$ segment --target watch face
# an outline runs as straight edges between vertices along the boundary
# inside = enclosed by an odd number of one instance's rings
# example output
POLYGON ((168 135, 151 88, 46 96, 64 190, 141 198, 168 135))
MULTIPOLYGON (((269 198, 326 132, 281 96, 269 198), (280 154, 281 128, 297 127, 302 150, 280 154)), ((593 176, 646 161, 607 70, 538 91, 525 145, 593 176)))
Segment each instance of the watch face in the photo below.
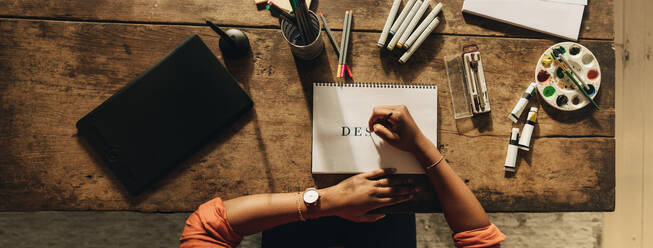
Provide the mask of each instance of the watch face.
POLYGON ((305 203, 310 204, 314 203, 318 200, 319 196, 317 190, 311 189, 312 190, 307 190, 303 195, 303 199, 305 203))

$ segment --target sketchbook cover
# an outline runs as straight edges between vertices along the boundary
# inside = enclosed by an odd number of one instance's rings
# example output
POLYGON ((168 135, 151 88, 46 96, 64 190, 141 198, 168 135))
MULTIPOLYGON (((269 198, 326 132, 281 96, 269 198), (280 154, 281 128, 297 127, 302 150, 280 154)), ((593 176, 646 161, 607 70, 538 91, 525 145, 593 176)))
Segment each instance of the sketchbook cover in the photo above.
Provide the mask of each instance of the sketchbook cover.
POLYGON ((559 0, 465 0, 463 5, 462 12, 476 15, 528 29, 571 40, 578 40, 584 10, 585 6, 582 1, 559 0))
POLYGON ((381 168, 397 168, 399 174, 424 174, 423 169, 412 154, 397 149, 386 143, 368 129, 368 121, 375 106, 384 105, 406 105, 417 124, 428 139, 437 145, 437 86, 428 85, 355 84, 317 83, 313 85, 313 133, 312 156, 312 172, 316 174, 351 174, 369 171, 381 168))

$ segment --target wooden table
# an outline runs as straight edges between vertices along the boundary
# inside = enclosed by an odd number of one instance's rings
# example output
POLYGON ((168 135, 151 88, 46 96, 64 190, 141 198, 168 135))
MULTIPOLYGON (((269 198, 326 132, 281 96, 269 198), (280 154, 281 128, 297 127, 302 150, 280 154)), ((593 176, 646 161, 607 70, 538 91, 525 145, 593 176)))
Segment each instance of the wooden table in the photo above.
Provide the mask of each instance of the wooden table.
MULTIPOLYGON (((304 62, 293 58, 280 33, 277 20, 264 11, 257 11, 252 0, 230 1, 193 0, 189 1, 90 1, 0 0, 0 65, 0 211, 47 210, 97 210, 192 211, 201 203, 214 197, 230 198, 253 193, 297 191, 315 184, 310 172, 312 93, 311 84, 316 81, 343 81, 335 76, 337 59, 325 37, 325 52, 313 62, 304 62), (76 133, 75 122, 161 58, 185 38, 194 33, 198 33, 233 74, 256 104, 251 112, 141 195, 132 198, 107 167, 91 155, 76 133), (252 56, 240 59, 223 59, 219 50, 217 35, 203 24, 205 18, 221 25, 238 27, 248 34, 252 47, 252 56)), ((602 66, 602 83, 598 98, 601 111, 586 110, 565 114, 545 107, 540 113, 531 152, 520 160, 515 177, 505 177, 503 167, 510 130, 514 125, 506 117, 528 83, 533 80, 534 66, 543 51, 559 39, 473 16, 463 16, 460 11, 462 0, 443 0, 443 22, 406 65, 400 65, 394 57, 382 55, 375 46, 392 1, 361 0, 344 3, 337 1, 314 1, 325 15, 339 40, 345 9, 354 9, 355 19, 351 50, 351 66, 357 82, 393 82, 437 84, 439 88, 438 144, 452 166, 474 192, 488 211, 610 211, 614 210, 615 126, 615 70, 612 0, 591 0, 585 11, 580 42, 595 53, 602 66), (457 52, 467 43, 477 43, 482 51, 493 111, 488 117, 454 122, 443 57, 457 52)))

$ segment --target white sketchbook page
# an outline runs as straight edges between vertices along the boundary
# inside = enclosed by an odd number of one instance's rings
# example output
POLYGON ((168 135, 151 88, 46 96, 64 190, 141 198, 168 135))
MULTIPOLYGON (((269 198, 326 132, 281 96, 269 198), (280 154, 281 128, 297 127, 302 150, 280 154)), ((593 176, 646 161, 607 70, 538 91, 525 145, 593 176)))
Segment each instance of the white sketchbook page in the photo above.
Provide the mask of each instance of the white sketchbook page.
POLYGON ((538 0, 540 1, 544 1, 555 2, 571 4, 582 5, 587 5, 587 0, 538 0))
POLYGON ((397 168, 397 173, 406 174, 424 174, 421 166, 411 154, 392 147, 375 134, 367 132, 369 119, 374 106, 385 105, 406 105, 425 136, 437 145, 437 88, 431 85, 429 89, 405 88, 383 88, 340 86, 325 86, 313 85, 313 114, 312 172, 318 174, 346 174, 364 172, 380 168, 397 168))
POLYGON ((584 5, 561 3, 557 2, 534 0, 465 0, 462 11, 468 13, 503 22, 520 27, 537 31, 571 40, 578 40, 584 9, 584 5))

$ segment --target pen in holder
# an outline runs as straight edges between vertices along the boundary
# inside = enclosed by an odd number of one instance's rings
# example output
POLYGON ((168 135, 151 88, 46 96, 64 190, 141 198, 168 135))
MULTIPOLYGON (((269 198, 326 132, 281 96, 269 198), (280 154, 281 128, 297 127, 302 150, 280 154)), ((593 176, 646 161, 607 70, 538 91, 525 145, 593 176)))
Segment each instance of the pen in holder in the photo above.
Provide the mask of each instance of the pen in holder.
POLYGON ((309 28, 313 29, 312 32, 317 34, 314 39, 307 41, 308 45, 304 44, 300 38, 300 31, 294 23, 289 22, 285 19, 281 19, 281 29, 283 37, 289 44, 291 48, 291 52, 298 58, 305 60, 312 60, 318 57, 322 52, 324 48, 324 44, 321 35, 321 23, 320 23, 317 15, 313 11, 308 11, 309 15, 309 28))

